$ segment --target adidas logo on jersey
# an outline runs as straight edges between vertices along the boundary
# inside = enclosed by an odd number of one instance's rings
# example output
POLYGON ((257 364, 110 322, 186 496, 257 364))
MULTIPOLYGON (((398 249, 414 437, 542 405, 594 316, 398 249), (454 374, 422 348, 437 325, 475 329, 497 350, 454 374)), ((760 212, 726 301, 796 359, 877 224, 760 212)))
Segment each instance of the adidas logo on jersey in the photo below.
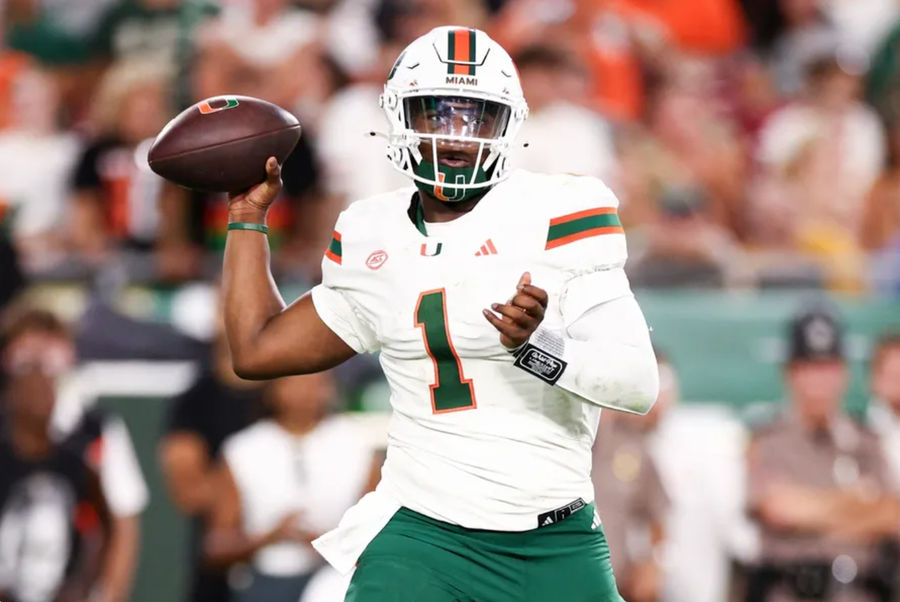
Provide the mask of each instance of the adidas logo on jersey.
POLYGON ((549 516, 548 515, 540 526, 547 526, 553 524, 554 522, 553 518, 549 516))
POLYGON ((499 254, 491 239, 488 239, 481 247, 479 251, 475 253, 475 256, 479 256, 494 255, 499 254))

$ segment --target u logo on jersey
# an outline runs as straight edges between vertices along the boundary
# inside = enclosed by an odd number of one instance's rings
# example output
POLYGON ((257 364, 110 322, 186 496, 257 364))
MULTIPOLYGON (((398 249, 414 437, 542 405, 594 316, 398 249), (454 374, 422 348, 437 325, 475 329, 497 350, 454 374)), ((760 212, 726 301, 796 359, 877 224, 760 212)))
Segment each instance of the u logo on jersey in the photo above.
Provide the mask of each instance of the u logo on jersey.
MULTIPOLYGON (((440 200, 445 201, 455 201, 462 200, 466 190, 459 188, 451 188, 452 193, 450 197, 444 194, 444 187, 435 185, 434 188, 434 196, 440 200)), ((456 184, 465 183, 465 176, 458 174, 456 177, 456 184)), ((445 181, 446 175, 440 171, 437 175, 439 181, 442 185, 445 181)))
POLYGON ((422 256, 435 256, 440 254, 442 250, 442 245, 441 241, 436 243, 424 243, 421 245, 420 254, 422 256))
POLYGON ((239 105, 239 101, 233 97, 221 97, 219 98, 209 99, 198 104, 199 112, 204 115, 237 107, 239 105), (224 100, 224 104, 219 106, 213 106, 213 102, 217 105, 224 100))

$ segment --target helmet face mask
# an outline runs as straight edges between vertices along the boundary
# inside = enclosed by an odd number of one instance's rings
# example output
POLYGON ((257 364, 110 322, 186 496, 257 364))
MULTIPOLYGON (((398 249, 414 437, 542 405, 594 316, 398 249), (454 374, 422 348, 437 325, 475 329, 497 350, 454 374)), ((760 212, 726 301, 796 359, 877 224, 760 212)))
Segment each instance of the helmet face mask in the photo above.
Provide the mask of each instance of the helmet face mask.
POLYGON ((480 31, 455 27, 439 27, 413 42, 402 52, 392 69, 380 100, 390 126, 388 136, 388 158, 394 167, 412 179, 420 190, 445 202, 457 202, 480 195, 507 176, 507 163, 510 146, 528 112, 515 67, 505 50, 480 31))

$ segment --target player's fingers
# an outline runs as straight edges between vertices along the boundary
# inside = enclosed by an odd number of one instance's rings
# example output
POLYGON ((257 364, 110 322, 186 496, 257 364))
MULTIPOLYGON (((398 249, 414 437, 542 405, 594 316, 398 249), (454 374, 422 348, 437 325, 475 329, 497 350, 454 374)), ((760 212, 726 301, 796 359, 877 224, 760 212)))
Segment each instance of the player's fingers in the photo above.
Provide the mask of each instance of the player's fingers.
POLYGON ((492 312, 484 308, 483 314, 488 321, 499 331, 502 333, 504 328, 508 325, 502 319, 498 317, 492 312))
POLYGON ((507 317, 501 317, 489 310, 485 309, 483 313, 488 320, 496 329, 502 333, 514 336, 521 333, 523 330, 519 325, 507 317))
POLYGON ((495 303, 490 307, 496 312, 504 316, 509 319, 511 323, 523 328, 533 328, 538 320, 524 311, 520 308, 509 304, 503 305, 495 303))
POLYGON ((266 171, 266 179, 260 184, 251 189, 247 194, 247 199, 251 205, 259 207, 264 209, 272 203, 279 193, 282 187, 281 172, 281 168, 275 157, 269 157, 265 165, 266 171))
POLYGON ((265 166, 267 175, 267 181, 270 183, 280 183, 281 173, 281 167, 277 160, 274 156, 270 156, 267 161, 265 166))
POLYGON ((511 304, 522 309, 526 313, 539 320, 543 319, 544 313, 544 306, 534 297, 526 293, 522 292, 515 295, 511 301, 511 304))
POLYGON ((543 289, 530 284, 527 284, 522 287, 521 291, 533 297, 538 300, 542 307, 546 308, 548 301, 548 293, 543 289))
POLYGON ((531 332, 514 324, 503 320, 490 311, 485 309, 483 313, 488 321, 501 333, 501 343, 507 347, 515 347, 526 341, 531 332))
POLYGON ((517 290, 522 290, 523 286, 531 284, 531 277, 529 272, 524 272, 521 276, 517 284, 517 290))

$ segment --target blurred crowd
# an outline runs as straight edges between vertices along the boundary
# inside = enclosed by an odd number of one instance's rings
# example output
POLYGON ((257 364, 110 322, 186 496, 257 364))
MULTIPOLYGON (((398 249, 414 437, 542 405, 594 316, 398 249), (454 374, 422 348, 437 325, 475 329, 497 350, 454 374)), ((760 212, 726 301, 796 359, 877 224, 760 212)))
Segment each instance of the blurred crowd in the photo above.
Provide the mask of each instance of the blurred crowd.
MULTIPOLYGON (((349 580, 328 567, 310 544, 315 538, 336 526, 344 511, 378 483, 386 446, 385 421, 367 426, 349 412, 341 386, 346 376, 333 371, 256 383, 235 376, 221 326, 188 387, 166 401, 160 430, 147 434, 148 424, 132 423, 156 448, 156 459, 138 461, 128 424, 111 409, 79 397, 71 379, 78 360, 77 337, 49 311, 20 306, 3 320, 0 343, 0 598, 5 602, 125 602, 131 599, 139 565, 163 560, 141 555, 142 525, 161 526, 159 519, 141 521, 150 503, 144 472, 156 461, 166 489, 155 491, 157 509, 165 498, 190 525, 184 542, 175 530, 154 534, 167 547, 185 547, 186 581, 177 586, 185 602, 341 602, 349 580)), ((784 397, 742 417, 725 406, 681 403, 677 363, 658 352, 661 394, 647 417, 604 411, 594 446, 592 479, 618 585, 627 602, 893 602, 900 593, 900 331, 882 333, 872 346, 868 372, 869 401, 862 415, 847 414, 848 348, 842 317, 824 302, 806 306, 785 325, 784 397)), ((150 582, 136 599, 159 599, 159 583, 150 582)))
MULTIPOLYGON (((900 296, 900 0, 91 0, 0 0, 0 309, 9 304, 0 332, 0 585, 2 602, 124 602, 132 587, 148 490, 122 417, 70 401, 62 391, 78 358, 188 359, 201 367, 191 387, 168 403, 157 455, 171 502, 191 523, 189 601, 331 602, 338 599, 346 581, 325 569, 309 543, 377 482, 383 448, 345 415, 347 382, 368 382, 378 369, 372 362, 352 362, 338 372, 254 384, 235 377, 220 325, 196 338, 162 325, 139 322, 115 311, 107 293, 129 282, 162 288, 217 279, 227 219, 223 198, 176 188, 149 171, 145 153, 166 121, 196 101, 219 94, 247 94, 279 103, 300 117, 305 135, 283 167, 285 188, 268 216, 278 282, 315 284, 336 213, 357 199, 409 183, 385 161, 377 96, 396 55, 409 41, 440 24, 461 24, 485 29, 515 57, 530 110, 514 163, 534 171, 598 175, 618 193, 630 248, 627 269, 634 287, 804 288, 900 296), (52 314, 29 307, 31 284, 71 282, 97 293, 70 329, 52 314)), ((784 370, 785 404, 750 428, 725 409, 679 404, 677 348, 660 358, 662 393, 647 419, 604 413, 595 450, 594 480, 620 586, 628 602, 882 602, 900 594, 900 336, 887 334, 871 353, 869 414, 850 418, 842 409, 847 383, 846 346, 839 316, 818 307, 791 322, 784 370)), ((189 305, 213 314, 216 300, 200 293, 189 305)))
POLYGON ((197 100, 224 93, 263 97, 296 113, 305 134, 284 168, 285 191, 269 218, 280 278, 315 283, 330 227, 338 211, 359 198, 408 183, 384 161, 383 141, 368 134, 384 125, 376 99, 393 59, 408 42, 434 26, 449 23, 481 27, 506 46, 517 61, 531 113, 515 155, 516 165, 536 171, 583 173, 601 177, 619 194, 631 249, 628 269, 636 286, 749 287, 817 287, 843 291, 900 292, 900 117, 898 113, 900 4, 894 0, 185 0, 4 0, 0 5, 0 217, 3 225, 1 299, 28 280, 90 280, 116 268, 132 282, 168 284, 215 277, 224 236, 225 206, 219 197, 190 192, 164 182, 148 169, 145 154, 156 133, 170 118, 197 100))

